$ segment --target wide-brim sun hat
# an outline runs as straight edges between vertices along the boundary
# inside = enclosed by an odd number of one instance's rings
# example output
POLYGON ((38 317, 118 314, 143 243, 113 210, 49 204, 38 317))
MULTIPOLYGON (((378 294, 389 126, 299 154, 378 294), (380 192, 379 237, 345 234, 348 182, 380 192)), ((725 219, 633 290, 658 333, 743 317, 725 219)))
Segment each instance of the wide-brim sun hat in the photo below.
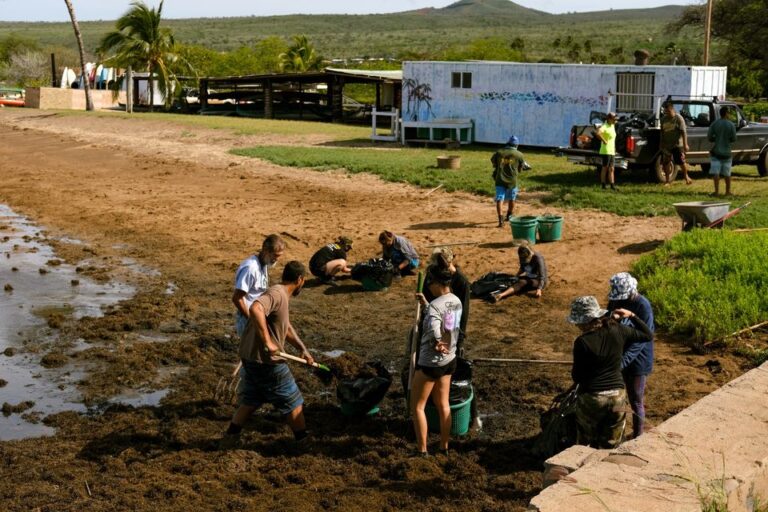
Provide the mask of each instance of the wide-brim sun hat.
POLYGON ((637 290, 638 281, 628 272, 622 272, 616 274, 609 279, 610 289, 608 296, 608 300, 625 300, 630 298, 637 290))
POLYGON ((608 312, 607 310, 600 308, 598 301, 594 296, 580 296, 573 300, 571 304, 571 310, 570 315, 565 319, 572 324, 586 324, 598 318, 605 316, 608 312))

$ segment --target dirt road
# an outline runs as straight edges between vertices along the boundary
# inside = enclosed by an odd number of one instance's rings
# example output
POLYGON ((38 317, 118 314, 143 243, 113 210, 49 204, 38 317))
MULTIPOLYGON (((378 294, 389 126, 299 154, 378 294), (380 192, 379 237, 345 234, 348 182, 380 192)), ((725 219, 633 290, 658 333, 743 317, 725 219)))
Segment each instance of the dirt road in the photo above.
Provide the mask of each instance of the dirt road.
MULTIPOLYGON (((495 228, 495 212, 489 198, 438 191, 430 195, 412 186, 385 183, 371 176, 284 168, 226 153, 231 147, 264 144, 319 144, 324 138, 260 137, 191 129, 164 122, 116 118, 65 117, 43 111, 0 111, 0 201, 45 226, 51 235, 65 235, 87 242, 83 246, 56 241, 57 254, 71 263, 98 260, 101 273, 126 278, 119 262, 129 257, 161 273, 138 279, 140 293, 103 318, 67 322, 60 333, 64 341, 83 337, 92 347, 69 358, 92 369, 80 386, 90 404, 132 386, 172 387, 161 408, 110 407, 101 415, 60 414, 46 420, 59 429, 52 438, 0 443, 3 465, 0 497, 9 510, 282 510, 327 510, 522 510, 540 486, 540 461, 528 453, 531 438, 538 432, 538 416, 555 394, 569 386, 569 367, 516 366, 476 368, 476 385, 485 431, 455 445, 456 454, 423 460, 408 459, 410 429, 399 384, 394 384, 377 419, 353 422, 339 415, 331 390, 300 368, 293 369, 308 401, 307 417, 315 438, 305 446, 295 447, 278 418, 262 413, 246 427, 242 446, 223 449, 217 441, 233 409, 209 400, 217 381, 237 361, 230 299, 233 273, 240 261, 256 250, 265 234, 280 232, 289 244, 285 259, 307 260, 316 249, 343 233, 355 241, 353 261, 377 255, 377 234, 384 228, 407 236, 425 255, 429 244, 478 241, 455 249, 463 271, 472 279, 492 270, 515 271, 517 258, 509 230, 495 228), (167 343, 151 343, 139 333, 162 332, 173 336, 167 343), (189 368, 169 380, 167 368, 189 368), (171 281, 176 286, 173 296, 162 293, 171 281)), ((495 306, 473 301, 467 341, 468 357, 568 358, 576 331, 564 321, 572 297, 592 293, 605 302, 608 278, 678 230, 676 219, 623 218, 593 211, 546 210, 565 215, 564 241, 537 246, 547 259, 552 281, 541 300, 518 296, 495 306)), ((399 368, 413 312, 413 279, 405 278, 384 293, 364 293, 351 281, 342 281, 338 287, 310 286, 292 303, 292 319, 309 348, 319 351, 346 350, 399 368)), ((656 424, 741 372, 739 361, 723 356, 697 356, 663 337, 657 341, 657 359, 647 396, 650 425, 656 424)), ((544 207, 522 194, 519 214, 544 214, 544 207)))

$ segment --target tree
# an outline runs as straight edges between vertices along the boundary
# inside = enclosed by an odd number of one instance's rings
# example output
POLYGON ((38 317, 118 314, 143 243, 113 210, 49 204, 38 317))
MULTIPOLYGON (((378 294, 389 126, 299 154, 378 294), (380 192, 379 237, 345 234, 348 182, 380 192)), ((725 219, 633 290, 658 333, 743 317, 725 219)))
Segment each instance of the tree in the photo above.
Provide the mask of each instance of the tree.
POLYGON ((106 60, 110 64, 121 67, 131 66, 134 70, 143 70, 149 72, 150 111, 153 107, 155 80, 163 95, 166 107, 170 105, 174 86, 178 83, 177 75, 173 70, 182 67, 189 68, 180 59, 172 31, 168 28, 160 26, 162 16, 163 0, 161 0, 157 9, 151 9, 141 1, 134 1, 128 11, 116 21, 116 30, 106 34, 101 41, 98 51, 103 54, 114 53, 106 60))
POLYGON ((29 50, 23 50, 10 56, 8 64, 0 63, 0 78, 18 87, 24 87, 41 86, 49 82, 48 76, 47 59, 43 53, 29 50))
MULTIPOLYGON (((768 17, 768 3, 764 0, 716 0, 713 5, 711 30, 713 41, 721 41, 726 44, 725 51, 713 60, 728 64, 730 69, 729 76, 730 86, 742 86, 754 93, 755 82, 763 84, 761 94, 768 94, 768 54, 765 50, 768 45, 768 30, 765 30, 765 21, 768 17)), ((686 27, 693 27, 703 29, 705 20, 705 5, 694 5, 684 9, 679 18, 672 23, 669 28, 678 31, 686 27)))
POLYGON ((85 93, 87 111, 93 111, 94 107, 90 85, 86 71, 85 55, 82 37, 71 0, 64 0, 70 16, 78 46, 85 93))
POLYGON ((289 46, 288 50, 280 55, 280 67, 283 72, 303 72, 320 69, 322 65, 322 57, 318 55, 313 45, 310 43, 305 35, 296 35, 292 37, 293 43, 289 46))

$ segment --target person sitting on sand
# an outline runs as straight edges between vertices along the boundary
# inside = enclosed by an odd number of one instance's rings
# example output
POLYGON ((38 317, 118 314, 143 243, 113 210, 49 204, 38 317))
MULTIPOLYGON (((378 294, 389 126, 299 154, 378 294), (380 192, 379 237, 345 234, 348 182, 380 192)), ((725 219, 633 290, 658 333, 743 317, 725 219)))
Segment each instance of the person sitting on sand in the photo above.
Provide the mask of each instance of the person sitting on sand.
POLYGON ((418 268, 420 263, 418 254, 409 240, 402 236, 396 235, 390 231, 382 231, 379 236, 379 242, 382 246, 382 255, 383 259, 390 261, 398 272, 396 275, 404 276, 413 274, 413 271, 418 268))
POLYGON ((518 254, 520 265, 519 270, 517 274, 518 280, 515 284, 502 292, 497 294, 492 294, 493 302, 497 302, 510 295, 533 292, 536 298, 540 298, 544 289, 548 282, 548 277, 546 264, 543 256, 540 252, 535 252, 529 244, 525 243, 518 248, 518 254))
POLYGON ((352 239, 341 235, 335 242, 326 245, 317 251, 310 260, 309 265, 311 273, 325 283, 332 283, 336 275, 340 273, 350 273, 351 269, 348 264, 347 259, 347 254, 352 248, 352 239))
POLYGON ((462 315, 462 305, 458 297, 451 293, 450 284, 452 275, 450 271, 442 262, 428 267, 429 293, 436 298, 429 303, 423 293, 416 294, 417 298, 426 308, 421 327, 422 333, 418 349, 410 397, 411 409, 416 438, 418 456, 427 456, 427 421, 425 411, 426 404, 431 397, 437 411, 440 425, 440 436, 439 451, 447 454, 451 427, 451 413, 449 399, 451 376, 456 370, 456 350, 460 329, 460 319, 462 315))

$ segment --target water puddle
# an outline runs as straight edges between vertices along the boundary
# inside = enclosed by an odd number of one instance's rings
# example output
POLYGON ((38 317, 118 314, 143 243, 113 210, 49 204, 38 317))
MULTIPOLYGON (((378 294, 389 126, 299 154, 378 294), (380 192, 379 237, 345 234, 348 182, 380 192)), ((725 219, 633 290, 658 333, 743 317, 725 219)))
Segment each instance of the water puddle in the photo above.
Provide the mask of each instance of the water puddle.
MULTIPOLYGON (((0 204, 0 285, 3 289, 0 294, 0 406, 7 403, 0 416, 0 441, 52 434, 53 430, 38 421, 46 415, 66 410, 86 412, 75 384, 84 377, 84 369, 69 365, 56 369, 45 369, 39 364, 43 354, 27 352, 24 348, 24 339, 55 344, 60 341, 55 330, 59 323, 67 318, 98 317, 103 314, 103 308, 132 297, 136 290, 132 286, 118 282, 98 283, 77 272, 75 267, 58 259, 41 234, 41 229, 28 219, 15 213, 5 205, 0 204), (18 406, 26 402, 35 402, 27 408, 18 406)), ((115 398, 116 402, 143 405, 158 403, 168 390, 162 390, 115 398)), ((66 347, 65 353, 72 353, 92 347, 81 339, 66 347)), ((129 261, 130 266, 143 273, 158 272, 129 261)), ((168 341, 165 337, 147 333, 144 338, 156 341, 168 341)), ((82 243, 72 239, 70 243, 82 243)))

